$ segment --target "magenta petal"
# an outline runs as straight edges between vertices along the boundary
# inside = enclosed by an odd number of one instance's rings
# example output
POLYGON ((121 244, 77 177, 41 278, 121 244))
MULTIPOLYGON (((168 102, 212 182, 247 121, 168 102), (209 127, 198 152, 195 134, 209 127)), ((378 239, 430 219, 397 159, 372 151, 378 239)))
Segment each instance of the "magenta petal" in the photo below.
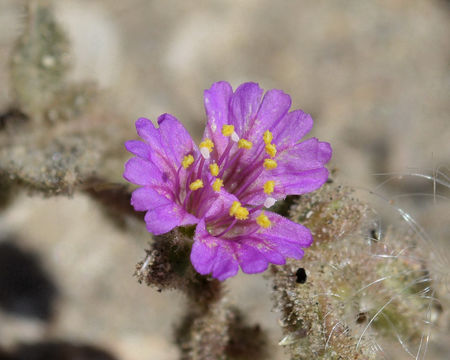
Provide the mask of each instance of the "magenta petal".
POLYGON ((229 138, 224 137, 221 132, 222 126, 229 123, 229 105, 233 91, 231 85, 224 81, 213 83, 210 89, 204 91, 204 104, 208 120, 205 132, 204 137, 212 139, 215 145, 215 149, 220 156, 226 147, 229 138))
POLYGON ((304 254, 304 252, 302 248, 297 244, 293 242, 289 241, 282 239, 284 240, 278 240, 274 247, 277 251, 287 258, 291 258, 299 260, 303 258, 304 254))
MULTIPOLYGON (((259 231, 248 237, 244 235, 243 239, 239 240, 241 246, 237 252, 239 262, 243 271, 247 273, 255 273, 265 271, 268 262, 279 265, 284 264, 287 258, 301 259, 304 255, 303 248, 310 246, 312 242, 312 235, 308 229, 277 214, 269 212, 265 212, 272 224, 268 229, 259 228, 259 231)), ((248 231, 248 227, 253 225, 250 223, 246 226, 242 225, 243 232, 248 231)))
POLYGON ((233 195, 227 192, 226 190, 222 189, 219 193, 215 193, 216 197, 214 201, 209 205, 206 212, 204 216, 207 220, 220 214, 227 214, 231 206, 234 201, 239 201, 239 199, 233 195))
POLYGON ((158 168, 154 164, 149 161, 137 157, 133 157, 126 162, 123 177, 130 182, 139 185, 148 185, 157 184, 162 182, 162 175, 158 168))
POLYGON ((211 274, 213 267, 214 263, 214 259, 217 253, 218 247, 210 247, 203 242, 195 241, 193 244, 191 254, 190 256, 191 262, 197 272, 203 275, 211 274))
POLYGON ((218 248, 216 239, 208 234, 206 230, 205 225, 204 218, 198 224, 196 229, 195 240, 193 244, 190 256, 191 261, 196 271, 203 275, 208 274, 212 272, 215 258, 217 253, 218 248))
POLYGON ((287 262, 286 261, 285 257, 277 251, 268 247, 267 247, 260 250, 261 251, 268 262, 277 265, 283 265, 287 262))
POLYGON ((126 144, 128 150, 137 155, 150 160, 158 168, 160 173, 164 173, 165 183, 169 179, 173 182, 175 181, 177 164, 173 162, 173 159, 168 157, 165 151, 165 147, 162 145, 161 140, 160 130, 155 127, 151 121, 145 118, 139 118, 136 122, 136 129, 139 136, 145 141, 149 148, 149 154, 145 154, 145 148, 137 148, 136 143, 126 144))
POLYGON ((272 173, 261 176, 255 184, 246 192, 245 196, 240 197, 241 200, 254 205, 258 205, 263 204, 267 196, 262 189, 264 182, 270 180, 275 180, 275 191, 270 196, 278 200, 283 199, 288 195, 299 195, 314 191, 321 187, 327 180, 329 173, 326 168, 323 167, 318 169, 280 174, 276 176, 272 173))
POLYGON ((166 207, 159 209, 160 211, 156 209, 146 212, 145 218, 146 226, 148 231, 155 235, 163 234, 168 232, 174 228, 180 225, 179 219, 176 217, 166 213, 166 207))
POLYGON ((251 131, 248 137, 254 144, 261 142, 262 144, 263 135, 266 130, 272 130, 288 112, 291 105, 291 97, 280 90, 273 89, 266 92, 260 106, 255 118, 249 125, 251 127, 251 131))
POLYGON ((169 199, 170 195, 166 194, 161 194, 161 189, 159 192, 149 187, 142 187, 144 188, 139 188, 133 191, 131 199, 131 204, 136 211, 146 211, 158 207, 169 205, 173 203, 173 200, 169 199))
POLYGON ((270 228, 261 228, 256 224, 255 219, 262 212, 256 212, 252 214, 250 219, 236 226, 234 232, 236 237, 228 239, 228 241, 240 244, 236 252, 240 265, 244 272, 253 273, 264 271, 266 267, 265 263, 271 263, 280 265, 285 263, 286 258, 302 259, 304 253, 303 248, 309 247, 312 243, 313 238, 310 231, 305 227, 287 219, 275 213, 265 211, 265 215, 270 219, 271 223, 270 228), (244 235, 247 233, 251 233, 251 235, 244 235))
MULTIPOLYGON (((162 205, 158 207, 153 208, 146 213, 145 217, 145 221, 147 226, 147 230, 155 235, 158 235, 166 233, 178 226, 189 225, 197 223, 198 219, 194 216, 188 213, 182 208, 174 202, 170 201, 166 205, 162 205)), ((165 201, 161 200, 161 204, 165 201)))
POLYGON ((175 165, 175 169, 180 166, 184 156, 193 152, 195 146, 191 137, 182 124, 173 116, 169 114, 163 114, 158 119, 159 128, 161 139, 161 145, 167 155, 175 165))
POLYGON ((312 244, 313 238, 310 230, 305 227, 279 215, 271 212, 266 212, 266 214, 269 218, 272 224, 271 227, 262 231, 261 235, 265 242, 278 252, 284 256, 299 259, 303 256, 303 252, 302 248, 308 247, 312 244))
POLYGON ((128 151, 135 155, 145 159, 149 160, 151 156, 151 147, 147 144, 141 141, 135 140, 132 140, 125 142, 125 146, 128 151))
POLYGON ((278 164, 277 168, 268 172, 264 172, 246 191, 240 198, 246 202, 254 205, 258 205, 263 203, 267 196, 263 191, 263 186, 266 181, 271 180, 275 180, 275 191, 270 196, 276 199, 281 199, 288 195, 299 195, 316 190, 324 184, 328 178, 328 170, 323 166, 331 159, 332 151, 330 144, 323 142, 319 142, 316 138, 312 138, 287 148, 278 154, 275 159, 278 164))
POLYGON ((159 148, 161 147, 159 131, 149 119, 143 118, 139 118, 135 124, 138 135, 144 140, 153 148, 159 148))
POLYGON ((238 254, 238 258, 240 266, 243 272, 250 274, 258 273, 262 272, 267 269, 268 263, 266 259, 263 254, 253 247, 243 244, 239 247, 238 254))
POLYGON ((276 145, 278 150, 282 150, 288 146, 293 145, 299 141, 307 134, 311 131, 313 125, 313 121, 311 116, 301 110, 294 110, 286 115, 282 120, 277 123, 272 132, 274 137, 273 141, 276 145))
POLYGON ((277 181, 282 185, 283 191, 287 194, 294 194, 299 195, 317 190, 319 188, 325 183, 328 178, 329 173, 327 169, 323 167, 323 168, 316 169, 287 174, 277 177, 277 181))
POLYGON ((263 186, 266 181, 271 180, 275 180, 275 190, 270 196, 277 200, 284 199, 288 195, 299 195, 314 191, 321 187, 327 180, 330 172, 324 167, 321 168, 303 171, 282 172, 276 173, 274 171, 269 173, 264 174, 239 198, 245 202, 254 205, 262 205, 267 197, 263 190, 263 186))
POLYGON ((246 132, 249 128, 255 117, 259 109, 261 98, 263 91, 258 85, 259 84, 249 82, 243 84, 238 87, 232 97, 230 105, 232 114, 231 119, 231 124, 235 125, 235 130, 240 137, 244 137, 246 132))
POLYGON ((143 211, 148 210, 145 216, 145 220, 148 231, 156 235, 165 233, 173 229, 174 227, 197 223, 198 219, 194 216, 188 213, 179 205, 170 198, 170 194, 160 188, 143 187, 136 190, 132 193, 131 203, 137 211, 143 211))
POLYGON ((331 147, 326 143, 319 142, 317 138, 311 138, 289 148, 277 155, 276 159, 278 166, 273 172, 274 175, 296 172, 320 168, 324 166, 326 162, 328 162, 331 157, 331 147))
POLYGON ((191 261, 195 269, 200 273, 204 275, 212 272, 212 276, 222 281, 229 277, 236 275, 239 269, 238 261, 234 257, 234 253, 230 243, 228 241, 211 236, 206 229, 204 220, 202 218, 197 226, 194 238, 194 242, 191 253, 191 261))
POLYGON ((270 263, 278 265, 283 265, 286 261, 284 256, 274 249, 273 245, 269 242, 265 242, 263 238, 258 237, 258 233, 251 236, 245 238, 242 242, 244 244, 252 247, 256 250, 270 263))
POLYGON ((329 162, 332 156, 332 149, 330 144, 326 142, 319 142, 319 144, 318 159, 324 164, 325 164, 329 162))
POLYGON ((219 246, 214 262, 212 276, 216 278, 221 281, 223 281, 228 278, 234 276, 238 273, 239 269, 238 261, 234 258, 233 253, 230 249, 223 246, 219 246))

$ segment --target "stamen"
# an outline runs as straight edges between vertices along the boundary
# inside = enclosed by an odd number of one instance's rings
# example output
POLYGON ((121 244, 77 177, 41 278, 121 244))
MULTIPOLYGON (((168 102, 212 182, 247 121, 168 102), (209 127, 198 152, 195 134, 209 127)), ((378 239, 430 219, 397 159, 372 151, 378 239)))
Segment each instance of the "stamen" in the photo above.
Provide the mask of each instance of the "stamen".
POLYGON ((210 171, 212 176, 217 176, 219 172, 219 165, 218 167, 217 163, 214 163, 209 165, 210 171))
MULTIPOLYGON (((233 146, 233 143, 231 142, 229 142, 225 150, 222 154, 218 162, 219 167, 225 159, 226 157, 228 161, 228 155, 230 151, 233 146)), ((222 170, 223 173, 224 169, 224 167, 222 170)))
POLYGON ((199 189, 202 188, 203 188, 204 184, 203 186, 203 181, 200 179, 198 179, 196 180, 189 185, 190 190, 194 191, 199 189))
POLYGON ((236 214, 237 209, 241 207, 241 203, 238 201, 234 201, 231 207, 230 208, 229 212, 230 216, 234 216, 235 212, 236 214))
POLYGON ((239 137, 237 133, 235 132, 233 132, 231 136, 231 140, 234 142, 238 142, 239 141, 239 137))
POLYGON ((276 145, 274 144, 266 144, 265 149, 266 153, 270 155, 272 158, 275 157, 277 151, 276 149, 276 145))
POLYGON ((222 130, 222 134, 227 137, 231 136, 234 132, 234 126, 232 125, 223 125, 222 130))
POLYGON ((275 198, 271 197, 267 197, 264 203, 264 207, 269 208, 273 206, 275 204, 276 200, 275 198))
POLYGON ((210 151, 208 152, 212 152, 214 145, 213 141, 208 138, 205 139, 205 140, 200 143, 199 147, 202 148, 206 148, 210 151))
POLYGON ((269 218, 264 214, 264 211, 262 211, 260 215, 256 218, 256 221, 258 225, 264 228, 268 228, 271 226, 271 222, 269 218))
MULTIPOLYGON (((219 178, 216 178, 212 186, 212 187, 214 191, 218 192, 220 191, 222 186, 223 186, 223 180, 219 178)), ((231 212, 231 209, 230 210, 231 212)))
POLYGON ((271 159, 265 159, 263 164, 266 169, 269 170, 275 169, 277 166, 277 162, 275 160, 271 159))
POLYGON ((200 152, 204 159, 206 159, 206 160, 210 158, 210 150, 209 152, 208 148, 202 147, 200 148, 200 152))
POLYGON ((240 139, 238 143, 238 147, 240 148, 251 149, 253 145, 253 143, 245 139, 240 139))
POLYGON ((182 164, 183 168, 187 169, 194 161, 194 157, 191 155, 187 155, 186 157, 185 155, 182 161, 182 164))
POLYGON ((247 208, 243 207, 239 207, 236 211, 235 215, 234 215, 236 219, 241 220, 246 220, 248 218, 249 212, 247 208))
POLYGON ((225 234, 232 229, 232 227, 236 224, 237 220, 238 219, 234 219, 229 226, 225 229, 219 234, 215 235, 214 236, 219 238, 225 234))
POLYGON ((263 135, 263 138, 266 145, 270 144, 272 142, 273 138, 273 134, 268 130, 266 130, 263 135))
POLYGON ((269 195, 274 192, 275 181, 271 180, 268 180, 264 185, 264 192, 269 195))
POLYGON ((200 146, 200 151, 204 159, 209 159, 210 157, 210 152, 212 152, 214 147, 214 145, 213 141, 207 138, 205 140, 200 143, 199 148, 200 146))
POLYGON ((233 194, 238 197, 249 187, 256 181, 263 171, 263 169, 261 168, 257 168, 252 174, 248 176, 246 181, 244 182, 239 182, 232 191, 233 194))
POLYGON ((248 218, 249 212, 245 207, 242 207, 240 202, 238 201, 234 201, 229 211, 230 216, 234 216, 236 219, 241 220, 245 220, 248 218))

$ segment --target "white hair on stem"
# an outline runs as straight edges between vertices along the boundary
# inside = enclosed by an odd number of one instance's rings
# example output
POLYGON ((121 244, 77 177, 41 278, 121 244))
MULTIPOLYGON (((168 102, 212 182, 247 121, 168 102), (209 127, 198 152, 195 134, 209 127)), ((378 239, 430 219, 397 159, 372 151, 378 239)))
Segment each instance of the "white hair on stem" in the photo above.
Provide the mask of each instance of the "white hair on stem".
MULTIPOLYGON (((433 304, 441 302, 436 297, 436 290, 428 286, 420 291, 409 296, 417 295, 424 299, 429 300, 423 319, 424 327, 418 347, 415 351, 410 348, 397 330, 395 324, 382 312, 396 297, 401 295, 413 286, 422 283, 442 283, 448 294, 449 290, 448 282, 450 265, 448 250, 440 248, 436 239, 431 238, 426 230, 413 217, 410 213, 400 206, 395 204, 398 199, 419 197, 432 198, 435 205, 439 201, 449 201, 450 197, 442 193, 438 193, 438 186, 443 187, 445 191, 450 189, 450 178, 442 171, 450 168, 442 165, 432 171, 432 176, 418 172, 386 173, 373 174, 377 176, 389 176, 372 190, 366 189, 361 189, 382 200, 397 212, 408 227, 420 240, 419 246, 427 246, 429 258, 425 259, 433 274, 417 278, 400 292, 392 297, 380 307, 370 320, 359 337, 357 347, 359 347, 366 332, 378 316, 382 316, 391 327, 396 335, 398 341, 406 353, 416 360, 426 359, 427 352, 433 326, 432 313, 433 304), (432 193, 423 192, 396 194, 388 198, 379 192, 382 188, 395 180, 402 180, 407 177, 415 177, 432 182, 432 193)), ((413 261, 425 260, 402 254, 407 252, 408 248, 404 248, 399 252, 392 254, 372 254, 381 259, 391 259, 404 257, 413 261)), ((415 272, 412 270, 393 275, 382 277, 360 288, 353 296, 378 283, 403 275, 415 272)), ((378 231, 378 238, 382 231, 378 231)))

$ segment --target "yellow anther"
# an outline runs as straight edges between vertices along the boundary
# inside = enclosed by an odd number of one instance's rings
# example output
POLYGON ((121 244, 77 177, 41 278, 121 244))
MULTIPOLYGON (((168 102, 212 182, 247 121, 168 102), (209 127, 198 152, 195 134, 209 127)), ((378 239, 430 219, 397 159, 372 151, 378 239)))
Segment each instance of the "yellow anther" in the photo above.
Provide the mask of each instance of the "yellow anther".
POLYGON ((246 220, 248 218, 249 212, 247 208, 243 207, 239 207, 236 211, 234 215, 236 219, 241 220, 246 220))
POLYGON ((219 171, 219 165, 218 167, 217 163, 213 163, 209 165, 210 170, 211 174, 211 175, 216 176, 218 175, 219 171))
POLYGON ((230 206, 229 214, 239 220, 245 220, 248 218, 249 212, 245 207, 242 207, 240 202, 238 201, 234 201, 231 207, 230 206))
POLYGON ((253 143, 245 139, 240 139, 238 142, 238 147, 240 148, 251 149, 253 145, 253 143))
POLYGON ((186 155, 188 156, 184 156, 182 163, 183 168, 187 169, 194 161, 194 157, 191 155, 186 155))
POLYGON ((266 159, 265 158, 263 166, 268 170, 275 169, 277 166, 277 162, 275 160, 271 159, 266 159))
POLYGON ((233 134, 234 130, 234 126, 232 125, 223 125, 222 130, 221 130, 223 135, 227 137, 231 136, 233 134))
POLYGON ((203 187, 204 185, 203 186, 203 181, 199 179, 196 180, 189 185, 190 190, 194 191, 199 189, 203 187))
POLYGON ((271 222, 269 218, 264 214, 264 211, 262 211, 260 215, 256 218, 256 221, 258 225, 264 228, 268 228, 271 226, 271 222))
MULTIPOLYGON (((219 192, 220 191, 222 186, 223 186, 223 180, 219 178, 216 178, 212 186, 213 190, 217 192, 219 192)), ((231 213, 231 208, 230 211, 231 213)))
POLYGON ((268 180, 264 185, 264 192, 269 195, 272 193, 273 193, 275 185, 275 181, 272 180, 268 180))
POLYGON ((263 135, 263 138, 266 145, 271 143, 273 139, 273 134, 268 130, 266 130, 263 135))
POLYGON ((276 154, 277 151, 276 148, 275 144, 266 144, 265 149, 266 153, 268 154, 273 158, 276 154))
POLYGON ((207 138, 205 140, 200 143, 199 147, 202 148, 206 148, 211 152, 213 151, 214 145, 213 141, 207 138))
POLYGON ((238 208, 239 209, 241 207, 241 203, 238 201, 234 201, 231 207, 230 208, 229 212, 230 216, 234 216, 238 208))

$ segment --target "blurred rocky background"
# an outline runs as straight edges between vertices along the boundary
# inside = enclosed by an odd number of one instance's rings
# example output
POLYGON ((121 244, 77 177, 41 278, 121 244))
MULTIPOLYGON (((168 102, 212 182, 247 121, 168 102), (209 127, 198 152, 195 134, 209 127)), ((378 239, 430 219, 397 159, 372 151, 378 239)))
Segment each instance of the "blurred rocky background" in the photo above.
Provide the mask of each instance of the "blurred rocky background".
MULTIPOLYGON (((332 143, 334 149, 333 166, 340 181, 360 188, 373 189, 415 216, 438 245, 448 253, 450 205, 447 191, 425 177, 432 176, 448 183, 450 160, 450 2, 442 0, 339 0, 289 1, 249 0, 159 1, 135 0, 116 2, 104 0, 1 0, 0 11, 0 359, 177 359, 178 353, 172 340, 173 324, 181 321, 185 298, 176 292, 159 292, 138 284, 132 276, 136 262, 142 259, 150 237, 140 220, 117 215, 116 207, 125 206, 121 195, 123 162, 128 158, 122 142, 135 136, 134 119, 144 116, 154 120, 160 113, 171 112, 200 140, 205 120, 201 93, 215 81, 226 80, 236 86, 245 81, 257 81, 264 89, 279 88, 292 95, 293 107, 310 112, 315 120, 313 135, 332 143), (108 186, 98 179, 108 179, 108 186)), ((273 359, 287 359, 278 343, 281 339, 277 313, 271 312, 270 285, 262 276, 241 275, 226 282, 227 296, 250 320, 268 331, 273 359)), ((446 359, 445 333, 441 341, 430 345, 429 359, 446 359)))

